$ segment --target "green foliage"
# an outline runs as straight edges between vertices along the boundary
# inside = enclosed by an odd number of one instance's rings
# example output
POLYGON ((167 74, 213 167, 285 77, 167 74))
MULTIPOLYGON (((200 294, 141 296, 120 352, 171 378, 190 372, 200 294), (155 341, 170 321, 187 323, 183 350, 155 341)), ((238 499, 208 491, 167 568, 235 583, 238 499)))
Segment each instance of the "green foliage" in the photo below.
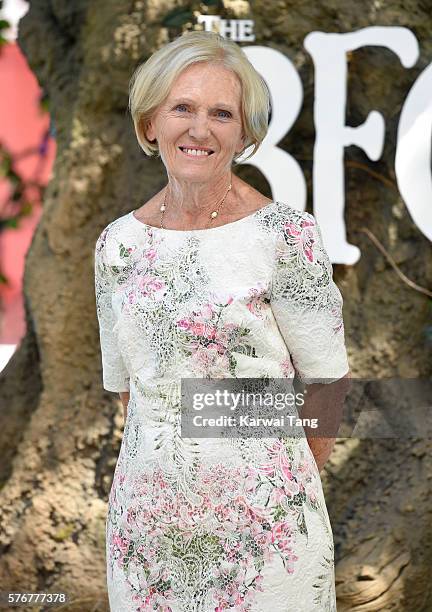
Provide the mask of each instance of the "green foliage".
POLYGON ((180 28, 187 23, 193 21, 194 17, 193 13, 189 8, 181 7, 176 7, 165 15, 160 24, 164 27, 180 28))
MULTIPOLYGON (((0 45, 2 45, 8 42, 6 38, 4 37, 3 32, 5 30, 9 29, 10 25, 8 21, 4 19, 0 19, 0 45)), ((0 11, 1 9, 1 4, 0 6, 0 11)))

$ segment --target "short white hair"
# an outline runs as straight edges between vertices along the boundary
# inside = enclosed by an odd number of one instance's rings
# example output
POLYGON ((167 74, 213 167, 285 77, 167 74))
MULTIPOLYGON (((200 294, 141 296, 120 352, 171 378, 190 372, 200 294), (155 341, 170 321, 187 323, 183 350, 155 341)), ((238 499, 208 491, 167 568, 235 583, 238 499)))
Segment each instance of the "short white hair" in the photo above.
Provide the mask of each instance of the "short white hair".
POLYGON ((152 54, 148 60, 138 66, 131 79, 129 89, 129 107, 132 117, 138 142, 145 153, 150 156, 159 154, 159 145, 148 140, 145 133, 149 121, 157 109, 166 99, 175 80, 185 68, 197 62, 219 63, 236 74, 241 84, 241 113, 245 142, 244 148, 233 157, 233 161, 239 158, 249 146, 254 145, 254 149, 246 159, 250 157, 257 151, 267 132, 271 107, 270 94, 266 82, 253 66, 240 46, 215 32, 207 31, 187 31, 152 54))

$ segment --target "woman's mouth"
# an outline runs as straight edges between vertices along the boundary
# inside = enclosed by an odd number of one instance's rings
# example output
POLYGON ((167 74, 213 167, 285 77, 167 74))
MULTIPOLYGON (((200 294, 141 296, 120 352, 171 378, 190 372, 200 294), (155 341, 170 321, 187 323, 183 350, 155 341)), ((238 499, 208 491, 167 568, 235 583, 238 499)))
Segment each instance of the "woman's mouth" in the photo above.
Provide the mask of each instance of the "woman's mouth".
POLYGON ((209 157, 215 152, 213 151, 204 151, 191 148, 178 147, 181 152, 188 157, 198 159, 204 159, 209 157))

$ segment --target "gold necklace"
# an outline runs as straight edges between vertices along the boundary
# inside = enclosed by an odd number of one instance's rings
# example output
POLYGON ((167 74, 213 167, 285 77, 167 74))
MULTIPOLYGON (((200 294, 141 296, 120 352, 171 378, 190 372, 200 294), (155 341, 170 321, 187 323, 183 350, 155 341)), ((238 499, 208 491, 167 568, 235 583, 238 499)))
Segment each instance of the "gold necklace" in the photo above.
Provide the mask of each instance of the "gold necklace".
MULTIPOLYGON (((229 186, 225 195, 221 202, 216 210, 212 211, 210 215, 210 219, 205 229, 209 227, 211 223, 218 215, 224 203, 228 193, 232 187, 232 183, 230 182, 229 186)), ((166 209, 166 205, 167 189, 166 189, 163 203, 160 207, 161 214, 160 225, 161 229, 166 229, 163 224, 164 214, 166 209)))

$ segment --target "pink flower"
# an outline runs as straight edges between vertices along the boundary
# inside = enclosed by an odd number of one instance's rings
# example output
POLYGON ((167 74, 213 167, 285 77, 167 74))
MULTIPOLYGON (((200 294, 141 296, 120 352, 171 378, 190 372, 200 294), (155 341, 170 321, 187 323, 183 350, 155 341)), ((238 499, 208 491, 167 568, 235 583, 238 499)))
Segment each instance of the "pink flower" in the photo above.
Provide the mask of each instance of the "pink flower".
POLYGON ((281 470, 285 478, 289 480, 293 480, 293 475, 290 469, 290 466, 284 457, 282 457, 281 462, 281 470))
POLYGON ((213 305, 210 303, 208 303, 204 305, 201 311, 201 316, 208 319, 211 319, 214 312, 213 305))
POLYGON ((187 330, 191 327, 191 325, 190 321, 184 318, 182 319, 180 319, 176 322, 178 327, 182 329, 187 330))
POLYGON ((115 534, 112 538, 112 545, 113 547, 117 547, 120 552, 120 555, 118 559, 118 563, 121 565, 122 564, 128 550, 129 546, 129 540, 126 539, 117 534, 115 534))
POLYGON ((287 553, 292 551, 292 542, 290 538, 282 538, 277 544, 279 549, 283 552, 287 553))
POLYGON ((238 496, 234 501, 235 506, 238 512, 245 515, 248 513, 249 509, 246 499, 242 496, 238 496))
POLYGON ((212 342, 208 344, 207 347, 208 350, 211 350, 219 352, 219 345, 213 342, 212 342))
POLYGON ((264 474, 269 476, 273 476, 275 472, 275 465, 273 464, 263 464, 258 467, 258 468, 260 472, 264 474))
POLYGON ((284 483, 283 485, 284 489, 286 495, 292 498, 300 492, 300 487, 297 481, 293 478, 291 479, 287 479, 284 483))
POLYGON ((309 498, 312 503, 316 502, 317 500, 317 492, 315 486, 311 483, 306 483, 305 488, 305 492, 306 494, 309 498))
POLYGON ((264 531, 262 528, 262 531, 253 535, 254 540, 258 546, 262 547, 265 550, 272 541, 272 535, 270 531, 264 531))
POLYGON ((315 225, 313 221, 302 220, 300 229, 299 230, 295 223, 289 223, 285 224, 285 229, 287 233, 302 251, 306 258, 312 263, 314 259, 313 252, 313 245, 315 241, 314 236, 314 230, 312 229, 315 225))
POLYGON ((191 332, 196 335, 201 336, 207 335, 206 334, 206 328, 205 324, 201 323, 195 322, 190 327, 191 332))
POLYGON ((282 442, 280 442, 282 441, 278 439, 274 441, 271 447, 271 451, 274 453, 277 453, 284 450, 284 447, 282 442))
POLYGON ((113 544, 117 545, 121 551, 127 551, 128 547, 128 541, 117 534, 113 536, 113 544))
POLYGON ((258 318, 262 318, 263 303, 262 298, 262 290, 261 285, 258 287, 254 287, 249 290, 249 294, 250 300, 246 304, 246 306, 251 313, 258 318))
POLYGON ((150 261, 153 261, 156 257, 157 254, 155 249, 148 249, 148 250, 144 252, 144 256, 150 261))
POLYGON ((254 584, 255 582, 255 588, 259 591, 263 591, 262 583, 264 579, 262 575, 258 575, 255 579, 254 584))
POLYGON ((197 346, 192 356, 192 363, 194 367, 194 371, 202 376, 209 375, 217 376, 221 373, 225 373, 229 365, 228 357, 224 354, 219 354, 219 351, 215 351, 214 348, 209 350, 205 347, 197 346))
POLYGON ((214 338, 220 345, 224 347, 224 351, 225 350, 229 340, 229 335, 226 331, 222 330, 216 330, 216 332, 214 338))
POLYGON ((272 528, 271 532, 272 538, 272 542, 283 541, 287 539, 292 536, 293 531, 292 526, 288 521, 278 521, 272 528))
POLYGON ((309 498, 312 503, 315 503, 317 500, 317 498, 315 493, 316 492, 311 490, 309 494, 309 498))
POLYGON ((160 290, 165 286, 164 282, 156 278, 149 275, 144 275, 139 281, 139 287, 143 295, 147 296, 160 290))
POLYGON ((273 489, 272 493, 274 500, 275 503, 278 504, 280 503, 282 499, 286 497, 286 495, 284 489, 279 487, 277 487, 273 489))
POLYGON ((228 519, 232 512, 231 509, 224 505, 220 504, 214 508, 214 513, 216 517, 219 521, 223 521, 227 519, 228 519))
POLYGON ((306 477, 311 477, 314 473, 313 464, 310 460, 306 459, 305 459, 299 464, 298 468, 298 472, 305 476, 306 477))
MULTIPOLYGON (((209 339, 215 339, 216 335, 216 331, 215 328, 210 328, 208 327, 205 336, 209 339)), ((215 344, 210 344, 209 347, 215 346, 213 347, 217 348, 217 345, 215 344)))

